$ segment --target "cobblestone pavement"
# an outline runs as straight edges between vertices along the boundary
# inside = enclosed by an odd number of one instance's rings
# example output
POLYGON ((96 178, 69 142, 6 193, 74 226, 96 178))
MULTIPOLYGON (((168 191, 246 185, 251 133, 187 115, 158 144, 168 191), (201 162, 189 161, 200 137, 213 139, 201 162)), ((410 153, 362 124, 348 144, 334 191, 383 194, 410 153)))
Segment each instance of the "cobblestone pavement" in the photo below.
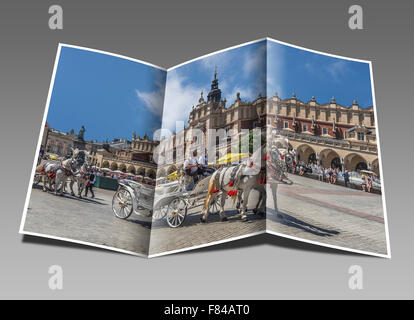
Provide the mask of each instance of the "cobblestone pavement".
MULTIPOLYGON (((79 199, 66 194, 62 196, 56 196, 52 193, 42 191, 38 188, 33 188, 29 205, 24 231, 32 232, 88 242, 143 254, 147 254, 151 231, 151 254, 176 250, 240 236, 265 230, 265 219, 248 212, 249 221, 243 223, 237 214, 232 208, 232 200, 227 200, 225 208, 230 221, 220 222, 218 214, 210 215, 207 223, 200 223, 202 201, 195 207, 189 210, 187 218, 182 227, 171 229, 164 220, 154 222, 152 232, 150 219, 133 214, 126 220, 116 218, 112 212, 111 203, 114 192, 106 190, 95 188, 96 198, 79 199)), ((257 201, 256 194, 252 193, 251 200, 253 204, 257 201)))
MULTIPOLYGON (((117 219, 111 211, 111 202, 114 192, 96 188, 96 199, 79 199, 66 194, 63 198, 33 187, 26 220, 25 231, 66 238, 107 246, 143 254, 147 254, 149 246, 151 255, 207 244, 213 242, 246 235, 267 230, 313 241, 354 249, 378 253, 386 254, 386 243, 381 196, 325 183, 298 176, 291 176, 294 185, 280 185, 278 192, 278 204, 282 217, 278 217, 273 209, 271 193, 268 189, 268 211, 267 220, 248 211, 249 221, 243 223, 234 208, 231 200, 227 200, 225 208, 230 221, 220 222, 218 214, 210 215, 207 223, 200 223, 201 200, 196 207, 189 209, 187 218, 182 227, 173 229, 168 226, 165 220, 154 222, 152 228, 150 219, 133 214, 126 220, 117 219)), ((250 207, 257 202, 257 194, 252 193, 250 207)))
MULTIPOLYGON (((197 246, 213 242, 250 234, 258 232, 264 232, 266 219, 252 213, 252 210, 248 211, 248 221, 241 221, 239 216, 233 208, 232 199, 226 201, 225 212, 230 221, 221 222, 218 214, 209 214, 208 223, 200 223, 201 213, 201 206, 196 207, 189 210, 187 218, 182 227, 176 228, 169 228, 164 220, 158 223, 154 223, 151 232, 150 251, 150 255, 154 255, 159 253, 177 250, 185 248, 197 246)), ((252 194, 250 201, 254 206, 257 202, 256 194, 252 194)))
POLYGON ((268 190, 267 205, 268 203, 267 230, 305 239, 353 249, 383 254, 387 253, 383 208, 381 195, 371 194, 357 190, 334 185, 295 175, 290 175, 289 178, 294 181, 294 185, 280 185, 277 192, 278 208, 282 217, 276 215, 272 205, 273 201, 268 190))
POLYGON ((124 220, 116 218, 113 213, 111 207, 112 198, 114 191, 99 189, 95 188, 95 198, 79 199, 66 194, 65 196, 57 196, 52 193, 44 192, 40 189, 34 187, 32 191, 25 223, 24 227, 24 231, 39 233, 102 245, 147 255, 148 251, 151 223, 149 218, 142 218, 133 214, 128 220, 124 220))

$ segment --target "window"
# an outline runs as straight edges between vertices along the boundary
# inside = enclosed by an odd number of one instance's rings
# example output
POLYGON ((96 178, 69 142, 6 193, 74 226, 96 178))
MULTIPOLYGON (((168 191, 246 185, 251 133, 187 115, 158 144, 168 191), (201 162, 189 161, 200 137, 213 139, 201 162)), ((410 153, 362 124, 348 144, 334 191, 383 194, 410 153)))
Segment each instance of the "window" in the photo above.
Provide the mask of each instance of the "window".
POLYGON ((364 141, 364 133, 362 132, 358 132, 357 135, 357 139, 363 141, 364 141))
POLYGON ((289 128, 289 122, 285 121, 284 124, 284 128, 289 128))
POLYGON ((323 135, 327 135, 328 133, 328 132, 327 128, 323 128, 322 131, 323 135))
POLYGON ((303 131, 307 131, 307 125, 303 125, 303 131))
POLYGON ((271 123, 271 120, 269 118, 268 120, 268 125, 272 124, 271 123))

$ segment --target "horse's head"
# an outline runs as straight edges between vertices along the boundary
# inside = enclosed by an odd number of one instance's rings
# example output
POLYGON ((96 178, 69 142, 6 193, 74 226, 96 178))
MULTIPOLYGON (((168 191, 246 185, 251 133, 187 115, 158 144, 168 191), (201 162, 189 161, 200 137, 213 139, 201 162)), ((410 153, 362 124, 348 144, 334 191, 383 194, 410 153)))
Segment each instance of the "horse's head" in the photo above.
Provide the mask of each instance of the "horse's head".
POLYGON ((92 161, 92 155, 89 151, 85 150, 83 151, 85 160, 85 163, 86 161, 89 165, 92 161))

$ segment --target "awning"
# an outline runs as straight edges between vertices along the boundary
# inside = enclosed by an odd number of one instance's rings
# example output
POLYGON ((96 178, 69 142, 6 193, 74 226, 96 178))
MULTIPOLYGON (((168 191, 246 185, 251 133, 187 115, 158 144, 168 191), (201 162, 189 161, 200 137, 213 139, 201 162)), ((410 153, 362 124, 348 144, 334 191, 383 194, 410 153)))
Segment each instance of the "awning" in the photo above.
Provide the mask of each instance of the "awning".
POLYGON ((250 154, 246 153, 229 153, 217 160, 217 164, 226 164, 230 163, 237 162, 242 159, 248 158, 250 154))

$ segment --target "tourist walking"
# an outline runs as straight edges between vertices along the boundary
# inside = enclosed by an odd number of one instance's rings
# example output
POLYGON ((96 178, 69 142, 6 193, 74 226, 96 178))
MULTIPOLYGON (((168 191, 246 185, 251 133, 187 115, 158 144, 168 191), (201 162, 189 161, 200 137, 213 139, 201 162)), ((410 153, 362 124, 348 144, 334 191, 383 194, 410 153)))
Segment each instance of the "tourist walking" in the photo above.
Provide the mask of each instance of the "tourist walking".
POLYGON ((370 194, 372 187, 372 178, 371 176, 367 176, 367 192, 369 192, 370 194))
POLYGON ((348 187, 349 182, 350 182, 349 178, 350 178, 349 174, 349 170, 345 170, 343 174, 344 181, 345 185, 345 187, 348 187))
POLYGON ((86 187, 84 196, 87 197, 88 193, 88 189, 90 191, 92 195, 91 198, 93 198, 95 197, 93 189, 94 184, 95 180, 95 174, 93 173, 91 173, 88 178, 87 186, 86 187))

